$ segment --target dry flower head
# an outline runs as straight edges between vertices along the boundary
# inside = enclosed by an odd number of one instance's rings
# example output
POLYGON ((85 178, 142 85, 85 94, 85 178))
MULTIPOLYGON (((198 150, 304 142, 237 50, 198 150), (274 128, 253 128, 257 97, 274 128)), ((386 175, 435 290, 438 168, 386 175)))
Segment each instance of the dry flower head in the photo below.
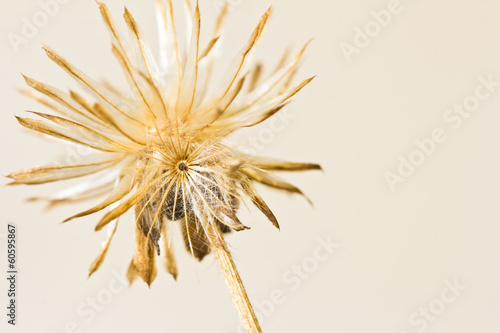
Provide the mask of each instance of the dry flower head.
MULTIPOLYGON (((40 119, 16 117, 21 125, 56 138, 92 148, 98 153, 87 157, 79 164, 59 164, 19 171, 8 175, 14 181, 10 184, 40 184, 90 175, 95 173, 104 174, 101 181, 80 184, 53 196, 41 198, 53 205, 107 195, 100 204, 68 218, 64 222, 102 211, 106 211, 95 227, 96 232, 107 226, 110 231, 101 252, 91 265, 89 274, 94 273, 102 264, 121 216, 134 207, 136 224, 136 251, 126 274, 131 282, 140 276, 149 286, 157 276, 156 256, 162 254, 167 272, 177 277, 177 268, 169 236, 174 222, 181 228, 186 249, 199 260, 213 250, 230 288, 239 288, 240 306, 241 317, 254 314, 224 241, 223 233, 248 229, 236 216, 241 201, 247 198, 279 229, 278 220, 254 187, 256 182, 284 191, 302 194, 298 188, 276 177, 273 172, 320 169, 319 165, 310 163, 292 163, 251 156, 226 143, 224 139, 237 130, 259 124, 281 110, 312 78, 293 84, 295 74, 307 44, 293 57, 284 56, 275 70, 264 78, 260 64, 251 64, 248 60, 268 21, 271 10, 266 11, 220 82, 216 84, 211 81, 216 49, 220 43, 220 34, 228 6, 220 11, 211 37, 204 47, 200 47, 200 9, 188 0, 183 1, 189 18, 185 22, 189 32, 185 49, 180 44, 171 0, 157 0, 160 43, 160 61, 158 66, 131 13, 126 8, 123 16, 130 36, 128 40, 122 37, 104 3, 97 4, 112 41, 112 51, 131 89, 122 93, 111 84, 97 82, 49 48, 45 48, 47 55, 81 85, 92 101, 73 91, 65 92, 25 76, 26 83, 38 93, 25 90, 21 91, 53 110, 57 115, 33 112, 40 119)), ((258 324, 246 323, 245 328, 259 332, 258 324)))

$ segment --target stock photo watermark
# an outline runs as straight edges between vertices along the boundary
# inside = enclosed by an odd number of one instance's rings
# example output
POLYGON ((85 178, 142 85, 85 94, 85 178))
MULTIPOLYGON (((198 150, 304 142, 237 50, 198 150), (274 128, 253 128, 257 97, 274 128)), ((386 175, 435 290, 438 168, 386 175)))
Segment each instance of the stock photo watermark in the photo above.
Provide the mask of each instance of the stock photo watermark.
POLYGON ((399 332, 402 333, 410 333, 415 332, 422 333, 428 330, 432 323, 436 322, 443 313, 448 310, 451 304, 455 303, 462 294, 467 288, 466 286, 461 284, 458 280, 458 278, 454 278, 453 280, 447 279, 444 282, 444 286, 438 296, 434 298, 410 314, 408 318, 408 322, 412 329, 399 332))
POLYGON ((500 81, 496 81, 491 73, 487 77, 483 76, 478 77, 478 83, 473 91, 459 102, 444 111, 442 118, 447 127, 436 127, 423 138, 415 140, 411 152, 398 155, 397 166, 391 171, 385 171, 384 177, 389 188, 392 192, 395 192, 398 184, 402 184, 418 170, 438 149, 443 143, 447 141, 451 130, 458 130, 462 125, 465 120, 470 118, 479 108, 481 104, 495 94, 500 86, 500 81))
MULTIPOLYGON (((281 274, 281 286, 272 290, 267 298, 253 302, 255 314, 261 324, 262 324, 274 314, 278 308, 290 299, 293 293, 299 290, 305 282, 309 280, 318 270, 321 266, 330 259, 336 250, 340 247, 339 243, 333 240, 331 236, 317 237, 316 244, 312 251, 298 263, 293 265, 281 274)), ((244 333, 245 329, 240 325, 237 330, 238 333, 244 333)))
POLYGON ((115 271, 112 271, 112 275, 107 284, 96 292, 93 293, 79 303, 76 308, 75 312, 78 318, 67 322, 57 331, 52 333, 81 333, 85 332, 84 327, 94 321, 116 298, 120 294, 129 286, 127 279, 121 274, 115 271))
POLYGON ((250 143, 242 148, 242 150, 245 153, 249 155, 256 156, 266 148, 275 138, 277 134, 283 132, 286 128, 297 116, 296 114, 290 112, 289 108, 284 108, 279 112, 268 120, 265 127, 260 128, 257 133, 250 136, 245 140, 250 143))
POLYGON ((7 312, 7 323, 11 325, 15 326, 17 322, 18 308, 17 302, 18 288, 18 263, 17 259, 18 245, 18 230, 17 225, 9 223, 7 227, 6 247, 7 251, 7 271, 6 271, 8 286, 7 295, 8 299, 7 312))
POLYGON ((214 8, 216 12, 217 13, 218 13, 222 10, 224 6, 228 6, 229 11, 230 10, 242 4, 243 0, 215 0, 213 3, 214 8))
POLYGON ((400 14, 404 8, 400 0, 391 0, 387 3, 386 8, 375 11, 374 10, 370 11, 370 15, 371 19, 362 26, 356 26, 354 29, 354 35, 351 42, 342 41, 339 45, 341 51, 348 64, 352 62, 354 56, 359 54, 370 45, 372 41, 382 33, 391 23, 396 15, 400 14))
POLYGON ((19 27, 16 31, 12 31, 7 34, 7 39, 16 53, 20 51, 21 48, 29 43, 34 38, 38 35, 40 31, 48 25, 51 19, 58 15, 62 7, 73 0, 41 0, 37 2, 38 6, 37 10, 31 15, 21 17, 19 27))

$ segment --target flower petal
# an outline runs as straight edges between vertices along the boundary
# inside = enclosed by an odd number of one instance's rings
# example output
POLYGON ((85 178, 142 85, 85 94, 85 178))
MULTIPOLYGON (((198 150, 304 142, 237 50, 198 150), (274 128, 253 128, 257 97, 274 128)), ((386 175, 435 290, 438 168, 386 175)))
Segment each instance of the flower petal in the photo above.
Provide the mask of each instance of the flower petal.
POLYGON ((151 189, 155 187, 158 182, 163 181, 160 187, 164 186, 170 179, 170 177, 167 173, 167 175, 161 176, 145 184, 141 187, 137 189, 135 193, 122 202, 115 208, 109 212, 105 214, 103 218, 99 221, 95 228, 95 231, 99 231, 110 222, 122 215, 130 209, 141 201, 151 189))
POLYGON ((208 210, 213 217, 223 224, 224 224, 236 231, 241 231, 250 228, 242 224, 232 209, 227 204, 223 202, 213 190, 197 177, 194 175, 188 178, 194 190, 198 195, 195 199, 208 210), (194 182, 192 178, 198 178, 194 180, 194 182))
POLYGON ((300 195, 304 196, 309 203, 312 204, 311 200, 305 196, 305 194, 299 189, 293 185, 281 180, 274 176, 266 172, 260 170, 256 168, 243 166, 240 169, 245 175, 256 181, 271 187, 278 189, 284 190, 288 192, 300 194, 300 195))
POLYGON ((276 218, 271 210, 253 187, 249 182, 243 182, 241 183, 243 191, 248 195, 254 204, 269 220, 278 230, 280 229, 279 224, 276 218))
POLYGON ((131 141, 141 145, 145 145, 144 134, 140 135, 145 131, 137 131, 136 128, 132 128, 127 121, 124 121, 123 117, 117 116, 113 117, 109 111, 105 107, 98 103, 92 105, 76 92, 70 90, 70 95, 72 99, 80 105, 90 113, 100 120, 109 127, 113 131, 115 135, 120 135, 129 140, 125 141, 130 142, 131 141))
POLYGON ((210 252, 210 248, 209 241, 202 226, 195 215, 193 213, 189 213, 185 218, 180 221, 180 225, 182 233, 184 239, 184 243, 187 251, 191 253, 194 257, 200 261, 210 252))
POLYGON ((224 114, 228 107, 241 91, 245 81, 246 75, 239 80, 238 84, 234 86, 228 94, 224 97, 219 105, 214 109, 210 111, 203 115, 190 114, 188 119, 186 121, 187 125, 186 127, 186 131, 192 131, 201 129, 212 124, 224 114))
POLYGON ((274 96, 276 92, 274 91, 276 86, 288 76, 289 76, 298 65, 307 47, 310 42, 308 42, 300 51, 290 63, 277 71, 270 77, 265 81, 261 83, 250 93, 240 98, 232 104, 228 112, 231 113, 236 113, 241 112, 252 106, 257 104, 267 96, 274 96))
POLYGON ((89 269, 89 277, 96 271, 98 270, 104 261, 105 258, 110 245, 110 243, 116 231, 118 223, 118 220, 115 220, 114 225, 113 225, 110 233, 108 234, 99 254, 98 255, 92 263, 89 269))
POLYGON ((258 105, 254 107, 247 109, 245 113, 240 115, 234 112, 232 113, 226 112, 220 120, 214 124, 224 127, 232 127, 233 131, 240 128, 254 126, 267 119, 279 110, 284 104, 287 101, 313 80, 314 76, 301 82, 291 89, 283 94, 279 95, 263 105, 258 105))
POLYGON ((224 4, 216 20, 212 34, 212 38, 202 54, 198 60, 199 64, 199 68, 197 88, 197 92, 195 95, 195 101, 193 106, 196 110, 205 99, 212 76, 215 54, 215 50, 221 46, 221 42, 217 43, 220 39, 219 37, 229 6, 228 2, 224 4))
MULTIPOLYGON (((166 110, 167 109, 163 103, 163 99, 159 99, 154 100, 155 95, 150 93, 141 83, 140 77, 140 73, 144 73, 144 75, 149 84, 155 86, 155 90, 160 90, 159 86, 161 82, 158 69, 155 61, 147 44, 144 40, 137 24, 135 20, 127 8, 125 8, 124 17, 125 21, 127 24, 131 37, 138 60, 133 68, 128 68, 127 70, 131 76, 134 83, 135 87, 139 92, 143 101, 153 118, 152 121, 157 121, 165 122, 167 117, 166 110), (161 107, 156 107, 158 102, 161 103, 161 107)), ((157 122, 155 126, 159 127, 157 122)))
POLYGON ((85 121, 85 124, 94 126, 95 125, 105 125, 95 116, 73 100, 70 96, 58 89, 49 85, 42 83, 23 75, 26 83, 32 88, 45 95, 64 107, 65 108, 59 108, 47 101, 33 94, 25 93, 25 94, 48 107, 69 118, 82 122, 81 120, 85 121))
POLYGON ((182 72, 178 42, 175 25, 172 4, 171 0, 157 0, 158 14, 157 18, 160 23, 159 35, 160 39, 160 63, 162 71, 168 81, 166 88, 166 99, 169 103, 169 109, 175 106, 179 94, 182 78, 182 72))
POLYGON ((124 198, 128 194, 132 191, 136 184, 138 180, 139 174, 140 172, 130 172, 125 174, 116 187, 110 192, 108 196, 104 201, 88 210, 82 212, 70 217, 62 222, 67 222, 74 219, 92 214, 96 212, 100 211, 124 198))
POLYGON ((113 170, 98 178, 85 181, 60 191, 59 192, 49 196, 41 196, 31 197, 26 200, 30 202, 35 201, 47 201, 48 203, 46 209, 50 209, 60 204, 71 203, 93 199, 109 193, 114 188, 115 180, 118 175, 118 170, 113 170))
POLYGON ((319 170, 323 170, 319 164, 311 163, 302 163, 281 161, 279 160, 260 157, 255 157, 253 156, 249 158, 249 163, 254 166, 261 169, 268 171, 296 171, 319 170))
POLYGON ((216 107, 228 92, 236 80, 243 67, 243 65, 249 53, 255 45, 260 36, 270 16, 271 9, 270 7, 261 18, 257 26, 253 32, 244 48, 240 52, 236 60, 223 78, 218 91, 214 93, 210 99, 202 104, 195 112, 198 114, 203 114, 216 107))
POLYGON ((176 105, 176 113, 181 117, 185 117, 191 110, 194 100, 197 80, 198 66, 199 41, 200 31, 200 13, 198 3, 195 8, 194 19, 194 23, 191 35, 191 39, 187 56, 187 59, 183 74, 179 96, 176 105))
POLYGON ((131 125, 136 126, 138 131, 144 128, 143 118, 141 114, 136 112, 132 106, 128 105, 121 99, 96 81, 92 79, 81 71, 67 62, 66 60, 49 48, 45 48, 45 50, 50 59, 67 72, 102 104, 115 114, 120 114, 128 119, 131 125))
POLYGON ((35 113, 36 114, 57 123, 62 127, 57 127, 51 124, 41 121, 29 118, 16 117, 19 123, 27 128, 61 139, 69 141, 103 151, 110 152, 121 152, 128 151, 129 149, 98 133, 87 127, 69 120, 62 118, 45 114, 35 113))
POLYGON ((133 266, 136 273, 145 282, 150 286, 154 280, 157 274, 157 272, 155 260, 156 250, 150 239, 147 238, 140 229, 139 226, 136 226, 136 247, 135 254, 133 260, 133 266))
POLYGON ((101 161, 97 160, 96 162, 90 163, 71 165, 60 165, 46 166, 23 170, 9 174, 7 177, 15 180, 10 185, 29 184, 27 185, 41 184, 56 181, 79 177, 91 174, 110 167, 118 163, 121 159, 121 157, 112 158, 109 156, 100 156, 101 161))
POLYGON ((162 232, 163 246, 162 248, 164 260, 164 264, 166 271, 174 277, 176 280, 178 275, 178 270, 174 254, 173 247, 169 241, 168 234, 168 221, 164 220, 161 232, 162 232))

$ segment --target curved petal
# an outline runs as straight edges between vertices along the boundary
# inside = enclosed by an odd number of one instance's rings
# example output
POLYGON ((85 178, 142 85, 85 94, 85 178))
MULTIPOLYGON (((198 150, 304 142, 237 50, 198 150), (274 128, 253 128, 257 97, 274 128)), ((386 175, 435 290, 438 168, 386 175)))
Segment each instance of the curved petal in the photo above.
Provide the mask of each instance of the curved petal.
POLYGON ((110 156, 102 156, 100 161, 93 162, 88 162, 83 164, 69 165, 58 165, 46 166, 23 170, 9 174, 8 177, 15 181, 8 185, 14 185, 25 184, 29 185, 40 184, 56 181, 79 177, 91 174, 110 167, 120 162, 122 157, 111 158, 110 156))

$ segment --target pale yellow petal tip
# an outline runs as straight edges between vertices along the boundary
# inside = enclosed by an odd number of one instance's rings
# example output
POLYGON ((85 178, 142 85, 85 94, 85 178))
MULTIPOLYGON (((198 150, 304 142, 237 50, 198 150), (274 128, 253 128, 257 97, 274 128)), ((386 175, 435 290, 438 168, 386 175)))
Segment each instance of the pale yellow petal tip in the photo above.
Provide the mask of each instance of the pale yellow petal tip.
POLYGON ((99 254, 97 258, 92 262, 89 268, 89 272, 87 278, 89 279, 94 273, 98 271, 102 264, 103 263, 103 259, 102 254, 99 254))
POLYGON ((19 116, 15 115, 14 117, 15 117, 19 124, 23 125, 24 126, 25 126, 27 118, 26 118, 19 116))
POLYGON ((30 77, 22 73, 20 73, 25 81, 27 85, 32 86, 36 81, 30 77))
POLYGON ((307 196, 303 193, 301 193, 301 194, 306 200, 312 208, 315 208, 314 202, 307 196))
POLYGON ((92 268, 90 268, 89 271, 87 278, 87 279, 91 279, 90 278, 96 271, 97 270, 92 270, 92 268))
POLYGON ((55 54, 53 50, 52 50, 47 46, 42 46, 42 48, 46 53, 49 57, 51 57, 55 54))
POLYGON ((132 16, 130 12, 126 6, 124 6, 123 13, 124 16, 126 17, 130 17, 132 16))
POLYGON ((315 75, 305 80, 306 84, 308 84, 309 83, 317 77, 317 75, 315 75))
POLYGON ((68 218, 67 218, 61 222, 60 223, 60 224, 64 224, 74 219, 72 218, 74 217, 70 217, 68 218))

